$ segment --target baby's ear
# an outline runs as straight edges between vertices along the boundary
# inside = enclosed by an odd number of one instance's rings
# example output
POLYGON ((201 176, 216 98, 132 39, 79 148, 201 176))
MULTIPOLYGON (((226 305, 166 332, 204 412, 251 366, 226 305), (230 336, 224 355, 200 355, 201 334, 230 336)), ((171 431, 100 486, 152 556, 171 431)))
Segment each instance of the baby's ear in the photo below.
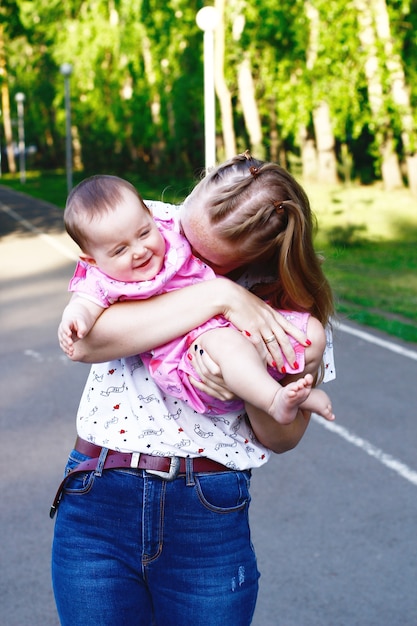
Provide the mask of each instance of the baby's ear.
POLYGON ((85 262, 91 265, 95 265, 97 264, 95 259, 92 257, 83 253, 82 252, 79 256, 80 259, 85 262))

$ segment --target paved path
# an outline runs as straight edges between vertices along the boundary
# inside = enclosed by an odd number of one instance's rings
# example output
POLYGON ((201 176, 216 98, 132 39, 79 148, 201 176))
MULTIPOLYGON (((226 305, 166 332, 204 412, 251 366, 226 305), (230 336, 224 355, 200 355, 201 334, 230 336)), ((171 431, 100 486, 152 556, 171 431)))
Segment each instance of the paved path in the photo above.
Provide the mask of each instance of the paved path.
MULTIPOLYGON (((322 420, 314 420, 296 450, 274 458, 252 476, 252 529, 262 577, 254 626, 417 626, 417 597, 415 586, 417 571, 416 527, 417 519, 417 348, 344 322, 335 337, 338 379, 327 386, 336 407, 337 423, 328 427, 322 420)), ((56 327, 67 299, 66 286, 74 265, 75 248, 62 230, 61 213, 52 207, 0 186, 0 297, 1 395, 0 516, 1 550, 0 599, 0 626, 58 626, 50 584, 49 563, 53 523, 48 516, 50 502, 74 437, 74 415, 88 367, 71 363, 60 354, 56 339, 56 327)))

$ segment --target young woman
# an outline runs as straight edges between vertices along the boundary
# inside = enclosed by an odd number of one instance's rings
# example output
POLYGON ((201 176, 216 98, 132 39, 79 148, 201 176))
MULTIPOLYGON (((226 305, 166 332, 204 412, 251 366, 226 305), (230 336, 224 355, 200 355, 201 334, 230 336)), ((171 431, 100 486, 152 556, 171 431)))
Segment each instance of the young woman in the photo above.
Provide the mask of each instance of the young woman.
MULTIPOLYGON (((53 584, 61 623, 114 624, 157 626, 206 624, 210 626, 245 626, 251 623, 257 595, 258 575, 248 524, 250 470, 266 462, 271 451, 283 452, 295 446, 307 429, 309 414, 300 410, 291 424, 282 425, 261 410, 247 406, 250 419, 240 411, 219 416, 198 415, 184 403, 160 392, 137 355, 176 338, 216 315, 224 315, 255 344, 263 357, 282 365, 281 345, 290 364, 296 359, 284 331, 289 331, 306 347, 307 373, 317 377, 321 358, 307 358, 313 345, 273 308, 308 312, 326 326, 333 311, 331 292, 313 248, 311 211, 305 193, 292 176, 275 164, 256 161, 246 153, 215 169, 196 186, 179 211, 179 223, 196 256, 233 280, 215 279, 141 301, 116 304, 105 310, 88 336, 74 345, 74 359, 94 362, 81 400, 77 420, 78 439, 67 464, 67 478, 57 516, 53 550, 53 584), (249 287, 271 305, 247 291, 249 287)), ((231 398, 208 352, 193 351, 195 365, 203 381, 193 384, 219 398, 231 398)), ((175 215, 175 206, 153 204, 153 211, 175 215)), ((288 375, 281 383, 286 384, 294 378, 288 375)))
MULTIPOLYGON (((192 254, 189 243, 179 231, 175 220, 162 220, 153 216, 134 187, 127 181, 116 176, 98 175, 84 180, 72 190, 68 198, 64 215, 66 229, 80 247, 80 259, 69 287, 76 295, 65 308, 58 332, 61 347, 68 355, 72 354, 74 338, 82 338, 89 332, 103 311, 116 301, 143 299, 217 277, 212 269, 192 254)), ((197 412, 202 414, 221 415, 235 410, 244 411, 246 402, 267 413, 282 424, 288 424, 296 417, 299 407, 334 420, 329 397, 323 390, 312 389, 313 377, 309 374, 285 386, 278 384, 288 370, 295 374, 305 369, 304 349, 299 350, 296 364, 288 364, 280 372, 272 364, 268 369, 254 346, 222 316, 216 316, 187 334, 139 356, 162 391, 185 402, 197 412), (236 397, 234 401, 223 402, 195 388, 189 379, 199 377, 192 365, 193 355, 187 351, 192 344, 201 355, 207 350, 219 369, 230 390, 236 397)), ((321 358, 323 351, 316 353, 324 336, 324 330, 320 323, 308 313, 282 311, 313 339, 313 347, 309 352, 309 358, 321 358)), ((277 211, 284 211, 283 207, 277 207, 277 211)), ((281 228, 287 229, 284 221, 281 228)))

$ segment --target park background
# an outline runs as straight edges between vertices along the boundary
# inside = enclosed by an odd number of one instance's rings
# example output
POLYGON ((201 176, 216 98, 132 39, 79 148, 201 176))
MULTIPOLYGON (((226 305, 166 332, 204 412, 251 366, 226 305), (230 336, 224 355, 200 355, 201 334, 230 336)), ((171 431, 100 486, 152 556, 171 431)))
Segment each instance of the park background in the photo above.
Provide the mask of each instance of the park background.
MULTIPOLYGON (((215 0, 214 5, 220 17, 214 36, 216 107, 216 157, 218 162, 249 148, 254 156, 277 161, 290 170, 306 188, 319 223, 315 246, 325 257, 325 270, 336 294, 338 315, 375 327, 408 341, 417 342, 417 1, 355 0, 215 0)), ((196 15, 204 3, 187 0, 2 0, 0 6, 0 52, 2 183, 62 206, 65 202, 66 114, 66 80, 70 98, 72 165, 75 182, 90 174, 102 172, 120 174, 133 182, 145 197, 181 202, 204 169, 203 35, 196 23, 196 15), (25 137, 25 177, 22 181, 19 148, 19 105, 25 137), (71 71, 65 78, 61 69, 69 65, 71 71)))

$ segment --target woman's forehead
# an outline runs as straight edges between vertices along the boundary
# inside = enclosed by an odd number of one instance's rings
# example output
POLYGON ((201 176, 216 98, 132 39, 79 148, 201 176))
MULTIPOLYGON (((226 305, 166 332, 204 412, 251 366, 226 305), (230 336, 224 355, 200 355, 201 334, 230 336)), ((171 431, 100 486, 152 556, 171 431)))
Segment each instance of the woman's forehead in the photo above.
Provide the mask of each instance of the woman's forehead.
POLYGON ((181 220, 182 229, 185 236, 193 249, 193 253, 204 261, 213 266, 220 267, 235 268, 242 264, 242 258, 239 252, 239 248, 230 242, 220 238, 221 226, 212 224, 208 218, 207 214, 202 211, 194 212, 186 212, 182 213, 181 220))

